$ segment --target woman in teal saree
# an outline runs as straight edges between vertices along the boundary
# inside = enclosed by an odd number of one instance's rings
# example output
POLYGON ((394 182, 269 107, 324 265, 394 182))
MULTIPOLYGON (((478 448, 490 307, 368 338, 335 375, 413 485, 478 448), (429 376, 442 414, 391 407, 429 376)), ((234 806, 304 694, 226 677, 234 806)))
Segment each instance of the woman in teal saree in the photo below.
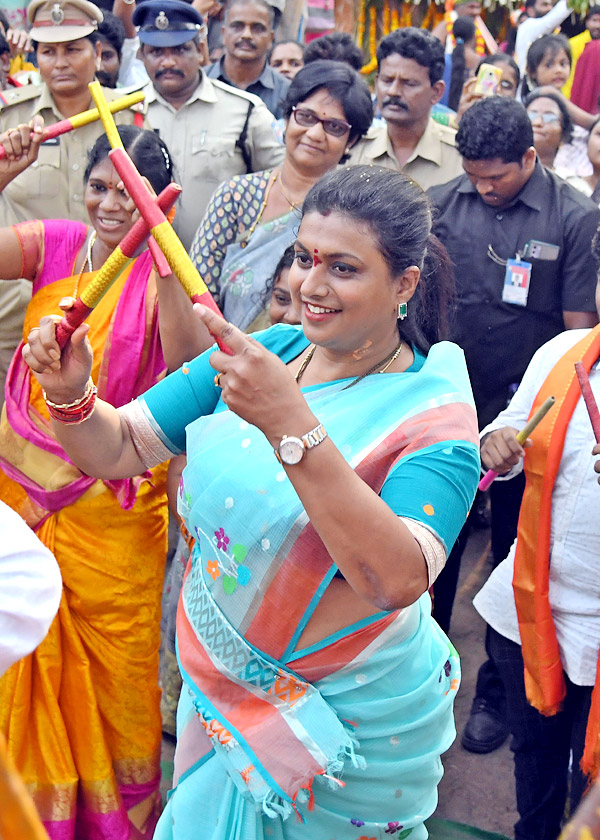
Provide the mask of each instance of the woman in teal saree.
MULTIPOLYGON (((472 503, 479 471, 477 424, 462 352, 449 342, 438 342, 446 302, 443 271, 433 275, 436 253, 427 198, 408 178, 376 167, 357 167, 327 175, 306 197, 289 283, 292 297, 301 315, 301 326, 278 325, 251 338, 202 308, 198 315, 231 346, 233 356, 209 350, 118 412, 98 400, 92 414, 76 427, 54 426, 61 443, 85 472, 121 477, 186 449, 188 459, 179 492, 180 510, 197 543, 186 574, 178 615, 178 655, 184 683, 178 714, 175 784, 155 836, 161 840, 302 840, 363 840, 428 836, 423 821, 435 810, 442 754, 455 737, 452 708, 460 677, 457 654, 431 618, 428 589, 441 568, 472 503), (102 459, 90 444, 102 440, 102 459)), ((49 351, 54 348, 53 325, 42 321, 24 355, 53 401, 65 403, 80 397, 85 385, 90 356, 80 332, 57 372, 48 370, 49 351)))

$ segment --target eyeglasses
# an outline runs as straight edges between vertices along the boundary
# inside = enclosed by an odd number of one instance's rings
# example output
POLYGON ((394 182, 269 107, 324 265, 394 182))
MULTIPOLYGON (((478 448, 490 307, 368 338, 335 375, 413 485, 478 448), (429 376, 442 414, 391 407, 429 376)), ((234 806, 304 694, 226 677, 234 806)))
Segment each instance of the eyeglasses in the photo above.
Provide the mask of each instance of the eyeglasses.
POLYGON ((542 113, 533 110, 527 112, 531 123, 537 119, 541 119, 543 123, 547 124, 556 123, 560 122, 560 117, 553 113, 548 112, 542 113))
POLYGON ((296 123, 303 127, 311 127, 319 123, 321 123, 325 132, 330 135, 336 137, 341 137, 349 131, 352 127, 348 122, 338 119, 321 119, 310 109, 294 106, 292 110, 296 123))

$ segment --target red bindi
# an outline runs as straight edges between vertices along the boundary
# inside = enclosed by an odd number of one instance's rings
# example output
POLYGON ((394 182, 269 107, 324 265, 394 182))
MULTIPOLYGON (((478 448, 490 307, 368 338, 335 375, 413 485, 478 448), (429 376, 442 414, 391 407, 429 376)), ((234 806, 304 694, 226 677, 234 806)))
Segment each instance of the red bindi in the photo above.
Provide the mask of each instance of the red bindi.
POLYGON ((318 249, 314 249, 314 254, 313 265, 316 266, 322 263, 322 259, 318 257, 318 249))

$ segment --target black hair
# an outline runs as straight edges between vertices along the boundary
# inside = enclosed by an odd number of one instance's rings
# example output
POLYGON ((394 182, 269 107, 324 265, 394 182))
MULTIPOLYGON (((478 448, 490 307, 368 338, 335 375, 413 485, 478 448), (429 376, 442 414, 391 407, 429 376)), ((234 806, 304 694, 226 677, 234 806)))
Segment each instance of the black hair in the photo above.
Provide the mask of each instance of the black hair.
POLYGON ((304 200, 302 211, 303 216, 315 212, 325 216, 335 212, 343 215, 356 226, 368 229, 368 233, 375 241, 392 276, 401 275, 410 265, 421 268, 421 278, 414 295, 408 305, 407 317, 398 323, 403 338, 426 353, 432 344, 448 336, 448 318, 454 290, 454 274, 448 252, 432 233, 432 220, 431 207, 428 197, 418 185, 404 174, 380 166, 352 166, 330 171, 313 186, 304 200))
MULTIPOLYGON (((567 38, 561 34, 548 34, 535 39, 532 43, 527 53, 526 68, 527 77, 537 85, 536 73, 538 68, 545 58, 552 59, 562 50, 566 52, 570 65, 572 62, 571 49, 567 38)), ((521 95, 523 99, 529 94, 530 89, 526 79, 524 78, 521 95)))
POLYGON ((514 99, 497 96, 485 97, 468 109, 462 117, 456 137, 456 146, 461 156, 468 160, 489 160, 500 158, 504 163, 521 162, 526 152, 533 145, 533 132, 530 120, 523 105, 514 99))
POLYGON ((122 49, 126 36, 125 27, 120 19, 110 12, 104 12, 104 19, 98 26, 97 32, 101 40, 103 39, 111 45, 117 53, 120 63, 122 56, 122 49))
POLYGON ((347 121, 351 124, 349 142, 352 143, 367 133, 373 118, 373 104, 367 84, 356 72, 343 62, 326 60, 315 60, 301 68, 292 80, 283 104, 283 112, 285 119, 289 118, 294 107, 300 104, 320 89, 326 89, 330 95, 340 103, 347 121))
POLYGON ((476 74, 482 65, 483 64, 499 65, 504 64, 508 65, 513 71, 515 75, 515 95, 518 90, 521 79, 521 75, 519 67, 515 60, 509 55, 501 51, 494 54, 485 56, 481 59, 476 69, 476 74))
POLYGON ((333 32, 315 39, 306 46, 304 54, 305 64, 316 60, 323 59, 346 62, 355 70, 359 72, 365 62, 362 50, 358 47, 350 34, 339 32, 333 32))
POLYGON ((432 85, 442 79, 445 67, 445 57, 444 47, 439 39, 434 36, 428 31, 414 27, 406 27, 394 31, 381 40, 377 49, 377 55, 378 72, 380 71, 382 61, 394 54, 399 54, 402 58, 412 59, 429 71, 430 82, 432 85))
POLYGON ((224 23, 227 24, 230 10, 233 6, 252 5, 258 5, 268 11, 269 17, 269 22, 271 29, 275 28, 279 20, 280 13, 278 17, 275 13, 280 11, 274 7, 265 0, 230 0, 225 4, 223 19, 224 23))
MULTIPOLYGON (((146 130, 136 126, 125 126, 118 126, 118 132, 128 153, 141 175, 147 178, 158 195, 173 179, 173 165, 171 156, 164 142, 154 131, 146 130)), ((88 182, 92 169, 107 158, 111 147, 106 134, 102 134, 96 141, 88 154, 88 160, 84 176, 84 184, 88 182)))
POLYGON ((530 104, 540 98, 546 98, 551 100, 556 103, 560 111, 561 129, 561 141, 564 143, 570 143, 572 139, 573 129, 573 123, 569 114, 567 107, 557 93, 547 92, 549 93, 543 93, 537 90, 530 93, 523 103, 527 110, 530 104))
POLYGON ((4 11, 0 10, 0 24, 6 33, 10 27, 10 24, 8 19, 4 11))
POLYGON ((448 98, 448 105, 452 110, 457 111, 460 100, 465 79, 465 69, 466 65, 465 54, 465 44, 475 38, 476 29, 473 18, 468 16, 459 16, 455 21, 453 27, 453 34, 456 41, 456 45, 452 53, 452 65, 448 98))
POLYGON ((10 47, 5 37, 0 33, 0 56, 6 54, 4 53, 10 52, 10 47))
POLYGON ((271 54, 276 47, 285 45, 289 44, 293 44, 298 47, 303 57, 305 50, 305 46, 296 40, 294 39, 282 39, 284 40, 279 40, 274 43, 271 49, 271 54))
POLYGON ((584 21, 587 22, 588 18, 594 15, 600 15, 600 6, 598 5, 594 5, 589 7, 585 16, 584 21))
POLYGON ((291 268, 294 261, 295 255, 294 245, 292 244, 285 249, 276 266, 272 274, 267 280, 263 291, 260 295, 261 305, 261 309, 265 309, 268 305, 272 295, 274 287, 278 280, 283 270, 291 268))

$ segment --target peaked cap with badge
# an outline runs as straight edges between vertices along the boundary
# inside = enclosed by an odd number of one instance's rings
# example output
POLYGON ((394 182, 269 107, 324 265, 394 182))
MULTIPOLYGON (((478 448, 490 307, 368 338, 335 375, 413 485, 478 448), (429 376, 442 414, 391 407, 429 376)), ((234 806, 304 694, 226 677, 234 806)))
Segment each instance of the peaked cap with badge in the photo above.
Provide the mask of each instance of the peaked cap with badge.
POLYGON ((33 40, 42 43, 56 43, 73 41, 87 36, 96 31, 103 18, 103 13, 97 6, 88 0, 32 0, 27 9, 28 18, 31 25, 30 35, 33 40))
POLYGON ((203 18, 197 10, 187 3, 180 0, 147 0, 136 7, 132 19, 133 24, 139 28, 138 33, 141 44, 158 47, 172 47, 180 45, 203 33, 203 18))

